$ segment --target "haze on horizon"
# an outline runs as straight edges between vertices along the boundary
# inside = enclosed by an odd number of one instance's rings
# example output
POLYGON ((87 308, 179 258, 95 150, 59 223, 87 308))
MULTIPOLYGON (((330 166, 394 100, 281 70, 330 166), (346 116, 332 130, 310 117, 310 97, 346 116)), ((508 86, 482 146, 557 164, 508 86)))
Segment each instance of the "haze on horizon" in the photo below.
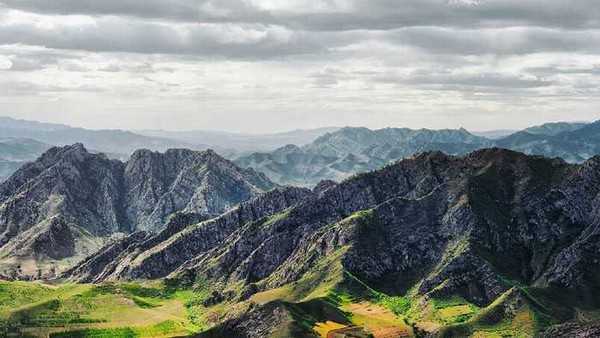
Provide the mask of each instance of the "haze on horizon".
POLYGON ((260 0, 55 0, 0 0, 0 114, 16 118, 66 124, 93 129, 155 129, 182 130, 199 129, 262 133, 333 126, 400 127, 441 129, 462 127, 472 130, 518 129, 550 121, 588 121, 600 119, 600 9, 596 0, 369 0, 298 0, 286 1, 260 0))

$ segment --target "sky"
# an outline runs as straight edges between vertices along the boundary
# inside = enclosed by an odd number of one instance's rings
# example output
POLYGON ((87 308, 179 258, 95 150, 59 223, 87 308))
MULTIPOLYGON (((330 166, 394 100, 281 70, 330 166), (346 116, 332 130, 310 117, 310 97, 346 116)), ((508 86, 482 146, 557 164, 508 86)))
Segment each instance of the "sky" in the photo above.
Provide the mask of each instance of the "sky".
POLYGON ((595 0, 172 0, 0 0, 0 115, 93 128, 192 130, 207 129, 257 133, 329 126, 464 128, 472 130, 515 129, 550 121, 588 121, 600 119, 600 4, 595 0))

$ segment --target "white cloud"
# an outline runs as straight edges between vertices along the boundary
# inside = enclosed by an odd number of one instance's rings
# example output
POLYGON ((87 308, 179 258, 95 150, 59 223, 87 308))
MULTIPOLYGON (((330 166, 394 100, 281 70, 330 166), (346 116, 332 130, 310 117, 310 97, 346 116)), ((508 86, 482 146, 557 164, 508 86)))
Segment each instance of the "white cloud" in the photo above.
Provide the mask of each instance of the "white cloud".
POLYGON ((594 119, 598 114, 600 75, 600 9, 593 0, 484 0, 480 1, 428 0, 296 0, 286 1, 264 0, 53 0, 0 0, 0 111, 19 117, 53 120, 90 127, 162 128, 208 128, 266 132, 275 130, 332 125, 346 125, 432 127, 511 128, 554 119, 594 119))
POLYGON ((9 58, 5 56, 0 55, 0 70, 7 70, 12 68, 13 64, 9 58))

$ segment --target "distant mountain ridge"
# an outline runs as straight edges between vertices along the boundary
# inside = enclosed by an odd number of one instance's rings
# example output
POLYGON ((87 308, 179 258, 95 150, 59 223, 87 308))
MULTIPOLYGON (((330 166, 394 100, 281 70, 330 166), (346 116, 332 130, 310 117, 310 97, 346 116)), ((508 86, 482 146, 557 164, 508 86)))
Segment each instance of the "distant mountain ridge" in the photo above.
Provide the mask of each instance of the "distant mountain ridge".
POLYGON ((600 120, 595 122, 586 124, 563 124, 563 123, 544 125, 539 127, 527 129, 496 141, 495 145, 501 147, 518 151, 528 154, 541 155, 548 157, 559 157, 571 163, 580 163, 600 153, 600 120))
POLYGON ((36 161, 26 164, 0 186, 0 262, 6 267, 12 267, 19 261, 29 261, 31 265, 43 268, 46 262, 50 266, 64 262, 67 266, 73 260, 97 250, 109 238, 114 235, 131 233, 139 230, 158 231, 165 227, 170 216, 178 212, 205 217, 211 217, 222 213, 239 203, 276 187, 265 176, 250 169, 241 169, 210 150, 201 152, 181 149, 174 149, 161 153, 144 150, 137 150, 127 162, 109 159, 105 155, 89 153, 81 143, 69 146, 51 148, 36 161))
POLYGON ((538 126, 527 128, 524 131, 534 135, 538 135, 555 136, 561 133, 575 131, 584 127, 590 123, 582 122, 575 122, 571 123, 565 122, 555 122, 553 123, 548 123, 538 126))
POLYGON ((300 147, 290 145, 276 150, 271 153, 257 153, 236 159, 235 162, 242 167, 250 167, 264 173, 278 183, 305 186, 312 186, 323 180, 340 180, 357 173, 376 169, 396 160, 409 156, 415 153, 430 150, 439 150, 452 154, 463 154, 478 148, 492 145, 492 141, 469 133, 466 129, 450 130, 432 130, 424 129, 416 130, 405 128, 390 128, 375 130, 371 130, 367 128, 358 128, 346 127, 332 133, 328 133, 320 137, 310 144, 300 147))
POLYGON ((312 142, 319 137, 327 133, 334 132, 342 128, 334 127, 315 128, 317 129, 297 130, 268 134, 249 134, 202 130, 182 131, 146 130, 135 131, 142 135, 180 140, 191 143, 198 143, 207 144, 214 148, 215 147, 239 153, 258 151, 271 151, 288 144, 301 145, 307 144, 312 142))
POLYGON ((519 151, 527 154, 563 158, 569 162, 578 163, 600 153, 600 141, 596 136, 600 131, 600 121, 592 123, 551 123, 531 128, 494 140, 475 135, 464 129, 448 130, 438 130, 398 128, 390 128, 375 130, 347 127, 320 137, 313 142, 301 147, 289 145, 268 153, 256 153, 238 158, 234 162, 243 167, 250 167, 264 173, 277 183, 304 186, 312 186, 323 180, 341 180, 355 174, 380 168, 388 164, 422 151, 437 150, 453 155, 462 155, 475 150, 494 146, 519 151))
POLYGON ((15 171, 26 162, 34 160, 52 146, 62 146, 77 143, 81 143, 92 152, 99 152, 107 154, 111 158, 125 160, 135 151, 142 148, 158 151, 164 151, 174 148, 183 148, 195 150, 213 149, 226 158, 234 158, 242 154, 262 150, 269 151, 290 143, 299 144, 310 143, 319 136, 338 129, 334 127, 308 130, 300 130, 264 135, 241 134, 224 132, 202 131, 173 132, 158 130, 138 131, 116 130, 94 130, 72 127, 64 124, 46 123, 11 118, 0 116, 0 183, 6 179, 15 171), (15 158, 9 149, 4 148, 7 140, 12 140, 11 147, 15 149, 19 146, 22 150, 19 159, 15 158), (44 146, 31 146, 34 141, 44 146))
MULTIPOLYGON (((134 132, 113 130, 88 130, 64 125, 0 118, 0 131, 7 135, 27 135, 46 144, 61 145, 82 142, 93 152, 104 152, 111 158, 126 160, 135 149, 142 148, 163 151, 169 148, 189 148, 199 150, 213 148, 224 157, 235 160, 236 165, 246 168, 252 168, 267 175, 270 179, 281 185, 313 186, 324 180, 338 181, 358 173, 376 169, 421 151, 438 150, 455 155, 465 154, 474 150, 494 146, 550 157, 560 157, 570 162, 579 163, 599 152, 599 141, 593 140, 595 123, 575 122, 555 122, 529 128, 501 137, 507 130, 497 133, 476 135, 464 129, 432 130, 425 129, 391 128, 373 130, 359 127, 333 128, 323 128, 311 130, 302 130, 266 135, 255 135, 205 131, 194 131, 172 132, 159 130, 134 132), (251 152, 257 149, 266 149, 259 152, 251 152)), ((0 183, 25 162, 3 158, 0 143, 0 183)), ((41 154, 39 150, 30 151, 28 160, 34 159, 41 154)))
POLYGON ((15 119, 7 117, 0 117, 0 136, 7 137, 27 138, 52 145, 57 146, 62 146, 77 143, 83 143, 87 148, 106 153, 119 154, 124 157, 128 156, 136 150, 143 148, 160 151, 164 151, 171 148, 188 148, 198 150, 208 149, 207 145, 195 144, 165 138, 142 136, 129 131, 119 130, 92 130, 81 128, 76 128, 60 124, 45 123, 15 119))
POLYGON ((2 137, 0 140, 0 183, 6 179, 16 170, 27 162, 35 160, 35 159, 52 146, 35 140, 25 138, 9 137, 2 137))

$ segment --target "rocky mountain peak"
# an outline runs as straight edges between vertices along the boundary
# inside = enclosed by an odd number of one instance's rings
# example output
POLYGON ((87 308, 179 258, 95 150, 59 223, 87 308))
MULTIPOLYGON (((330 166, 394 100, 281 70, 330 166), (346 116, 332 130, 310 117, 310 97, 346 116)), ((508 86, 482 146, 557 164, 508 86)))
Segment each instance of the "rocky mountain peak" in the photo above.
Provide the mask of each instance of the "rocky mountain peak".
MULTIPOLYGON (((15 253, 10 244, 20 232, 35 231, 41 223, 54 217, 62 218, 69 231, 64 228, 51 227, 46 231, 49 235, 57 233, 69 233, 74 235, 64 237, 66 241, 74 241, 84 243, 98 243, 116 233, 129 233, 141 230, 157 232, 165 228, 171 215, 177 212, 196 214, 200 217, 216 216, 244 201, 270 190, 276 186, 263 175, 248 169, 242 169, 212 151, 195 151, 184 149, 170 149, 163 153, 146 150, 135 151, 130 160, 124 163, 101 155, 89 153, 81 143, 51 148, 36 161, 26 165, 0 186, 0 255, 9 257, 15 253)), ((74 255, 92 250, 76 245, 74 255)))
POLYGON ((84 145, 80 143, 75 144, 61 147, 52 147, 41 156, 40 159, 42 162, 49 163, 60 160, 67 161, 80 161, 86 156, 91 154, 87 150, 84 145))

